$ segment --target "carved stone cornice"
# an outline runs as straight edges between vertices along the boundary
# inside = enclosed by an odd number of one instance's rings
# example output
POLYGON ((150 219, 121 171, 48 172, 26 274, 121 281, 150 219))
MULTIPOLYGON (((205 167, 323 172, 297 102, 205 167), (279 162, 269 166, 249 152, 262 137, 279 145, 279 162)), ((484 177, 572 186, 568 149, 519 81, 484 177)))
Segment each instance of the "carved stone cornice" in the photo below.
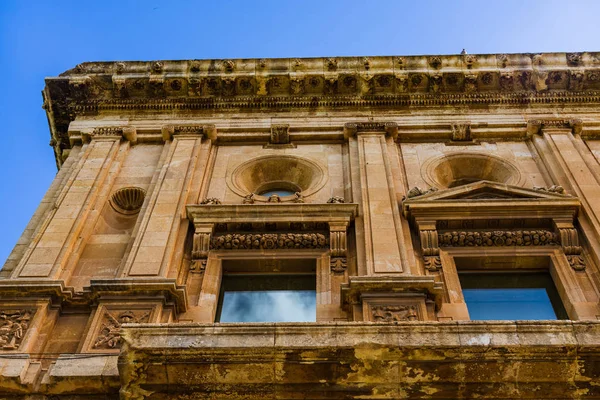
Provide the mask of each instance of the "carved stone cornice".
POLYGON ((596 53, 549 53, 533 55, 529 54, 361 57, 315 58, 310 59, 204 60, 138 62, 95 62, 83 63, 57 77, 46 79, 44 102, 55 141, 63 145, 55 148, 58 157, 68 144, 66 133, 69 123, 78 115, 96 114, 100 112, 176 111, 183 110, 231 110, 236 112, 259 109, 270 110, 295 108, 336 107, 423 107, 453 105, 516 105, 570 103, 600 103, 600 56, 596 53))

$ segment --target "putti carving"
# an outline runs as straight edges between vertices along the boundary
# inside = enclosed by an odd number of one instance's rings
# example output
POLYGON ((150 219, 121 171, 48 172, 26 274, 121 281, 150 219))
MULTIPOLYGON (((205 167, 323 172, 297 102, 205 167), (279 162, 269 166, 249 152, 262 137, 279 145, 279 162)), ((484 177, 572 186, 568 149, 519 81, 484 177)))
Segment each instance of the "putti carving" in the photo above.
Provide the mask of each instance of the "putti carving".
POLYGON ((498 55, 497 56, 497 63, 498 67, 502 68, 506 68, 508 65, 508 55, 506 54, 500 54, 498 55))
POLYGON ((399 322, 414 321, 418 320, 418 314, 415 306, 403 305, 376 305, 371 307, 372 319, 375 322, 399 322))
POLYGON ((442 63, 441 57, 439 56, 430 56, 432 57, 428 57, 428 62, 431 68, 437 69, 441 67, 442 63))
POLYGON ((0 310, 0 347, 4 350, 14 350, 18 349, 29 327, 29 324, 35 312, 34 310, 24 309, 18 310, 0 310))
POLYGON ((294 95, 301 95, 305 93, 305 83, 303 78, 297 77, 290 77, 290 86, 291 94, 294 95))
POLYGON ((217 198, 204 198, 200 203, 200 204, 205 205, 218 205, 222 204, 220 200, 217 198))
POLYGON ((535 186, 534 185, 533 190, 543 192, 559 194, 566 194, 565 190, 562 186, 558 185, 551 185, 553 186, 545 187, 539 187, 535 186))
POLYGON ((586 267, 584 259, 582 254, 583 250, 579 243, 578 231, 572 226, 568 227, 568 223, 566 227, 561 223, 558 227, 559 234, 562 247, 569 264, 574 270, 579 271, 585 270, 586 267))
POLYGON ((225 72, 233 72, 236 66, 235 62, 232 60, 224 60, 222 64, 225 72))
POLYGON ((407 194, 403 198, 403 200, 418 197, 429 193, 436 192, 438 189, 434 187, 430 187, 429 189, 425 190, 423 190, 418 187, 413 187, 413 188, 409 190, 407 194))
POLYGON ((289 124, 271 124, 270 144, 289 144, 290 142, 289 128, 290 128, 289 124))
POLYGON ((221 79, 221 84, 222 94, 225 96, 234 96, 236 93, 236 82, 235 77, 229 76, 223 76, 221 79))
POLYGON ((500 86, 502 90, 504 90, 508 91, 513 90, 514 86, 514 78, 511 72, 504 72, 500 74, 500 86))
POLYGON ((465 91, 469 93, 477 90, 477 83, 478 75, 474 73, 470 73, 465 75, 464 83, 465 91))
POLYGON ((333 196, 335 197, 331 197, 328 201, 327 199, 327 203, 332 204, 340 204, 345 203, 345 199, 343 197, 337 196, 333 196))
POLYGON ((210 242, 210 249, 219 250, 229 250, 276 249, 323 249, 329 247, 329 240, 325 234, 321 233, 230 233, 226 234, 213 236, 210 242))
POLYGON ((162 62, 158 61, 155 61, 151 63, 151 72, 154 73, 162 73, 164 68, 164 64, 162 62))
POLYGON ((464 57, 464 61, 466 66, 470 69, 471 68, 476 64, 478 60, 476 55, 470 54, 466 54, 462 57, 464 57))
POLYGON ((452 133, 452 141, 472 141, 471 134, 471 127, 470 123, 464 123, 455 123, 451 125, 452 133))
POLYGON ((443 79, 441 74, 435 74, 430 77, 429 83, 430 83, 429 89, 434 93, 438 93, 441 89, 442 85, 442 81, 443 79))
POLYGON ((459 232, 455 231, 438 234, 438 242, 441 247, 477 247, 494 246, 498 247, 505 246, 546 246, 557 245, 561 242, 559 236, 554 232, 546 230, 515 230, 513 231, 463 231, 459 232))
POLYGON ((581 71, 569 71, 569 89, 579 91, 584 89, 584 73, 581 71))
POLYGON ((305 199, 303 195, 299 192, 295 192, 294 195, 295 196, 292 201, 292 202, 297 203, 305 203, 305 199))
POLYGON ((131 323, 145 323, 149 321, 150 311, 132 310, 118 312, 116 318, 111 312, 107 310, 104 315, 101 329, 92 347, 95 349, 117 349, 121 342, 120 330, 122 324, 131 323))
POLYGON ((254 198, 255 194, 253 193, 247 194, 249 195, 244 196, 243 200, 243 204, 254 204, 255 200, 254 198))
POLYGON ((582 57, 581 53, 568 53, 566 54, 567 64, 570 66, 580 66, 582 63, 582 57))
POLYGON ((332 71, 338 70, 337 69, 338 65, 338 61, 336 59, 332 58, 327 58, 325 61, 325 63, 327 70, 332 71))

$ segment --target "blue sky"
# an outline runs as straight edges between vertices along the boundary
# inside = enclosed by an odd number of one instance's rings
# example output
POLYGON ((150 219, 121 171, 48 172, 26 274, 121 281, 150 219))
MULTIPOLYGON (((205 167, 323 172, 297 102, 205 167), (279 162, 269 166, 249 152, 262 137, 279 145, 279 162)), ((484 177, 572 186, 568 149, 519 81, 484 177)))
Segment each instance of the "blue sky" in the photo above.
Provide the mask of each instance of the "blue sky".
POLYGON ((600 1, 555 0, 485 1, 376 1, 333 0, 261 1, 165 1, 153 0, 125 1, 70 1, 0 0, 0 115, 3 151, 0 160, 0 209, 3 213, 0 235, 0 266, 5 260, 50 184, 56 172, 52 151, 49 145, 49 132, 40 94, 46 76, 54 76, 84 61, 213 58, 242 58, 374 55, 455 54, 466 48, 469 53, 545 52, 560 51, 600 51, 600 1))

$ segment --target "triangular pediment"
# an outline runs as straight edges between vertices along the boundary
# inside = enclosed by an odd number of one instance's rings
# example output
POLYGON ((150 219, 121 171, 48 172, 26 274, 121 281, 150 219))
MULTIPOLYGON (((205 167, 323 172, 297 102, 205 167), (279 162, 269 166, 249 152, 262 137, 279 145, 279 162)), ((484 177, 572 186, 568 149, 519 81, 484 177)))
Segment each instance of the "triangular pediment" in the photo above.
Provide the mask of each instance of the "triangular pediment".
POLYGON ((422 195, 409 198, 408 201, 413 202, 431 201, 452 200, 501 200, 530 199, 561 199, 570 198, 569 194, 560 193, 561 189, 556 187, 551 189, 543 188, 530 189, 488 181, 479 181, 457 187, 441 190, 431 191, 422 195))

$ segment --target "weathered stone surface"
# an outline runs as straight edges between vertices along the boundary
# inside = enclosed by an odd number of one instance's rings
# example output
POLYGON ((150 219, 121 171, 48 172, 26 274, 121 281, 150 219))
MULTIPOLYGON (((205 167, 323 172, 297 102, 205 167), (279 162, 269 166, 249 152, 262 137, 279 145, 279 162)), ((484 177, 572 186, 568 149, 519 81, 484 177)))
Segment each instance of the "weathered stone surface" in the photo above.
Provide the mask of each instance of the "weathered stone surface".
POLYGON ((44 97, 59 174, 0 273, 0 398, 25 395, 36 398, 211 399, 465 398, 600 399, 600 178, 600 52, 571 53, 206 60, 84 63, 46 82, 44 97), (279 324, 217 324, 222 282, 228 274, 303 274, 315 278, 316 316, 315 323, 279 324), (515 276, 524 271, 544 272, 555 286, 569 321, 471 321, 460 280, 464 272, 490 272, 515 276))

